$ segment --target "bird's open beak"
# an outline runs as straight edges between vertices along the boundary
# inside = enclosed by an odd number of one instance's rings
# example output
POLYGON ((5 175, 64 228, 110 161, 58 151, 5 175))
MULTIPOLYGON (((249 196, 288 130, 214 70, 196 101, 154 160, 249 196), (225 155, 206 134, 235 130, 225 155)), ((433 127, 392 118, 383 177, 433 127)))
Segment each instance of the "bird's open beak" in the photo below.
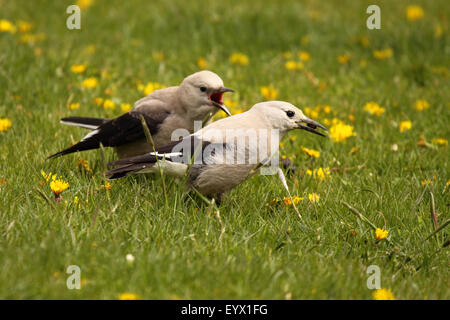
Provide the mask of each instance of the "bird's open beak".
POLYGON ((235 92, 235 90, 229 88, 223 87, 220 89, 219 90, 220 93, 231 92, 235 92))
POLYGON ((316 134, 325 137, 325 135, 320 132, 315 130, 316 128, 320 128, 326 131, 328 131, 328 129, 319 123, 315 121, 308 118, 305 118, 296 123, 298 124, 298 129, 302 129, 316 134))
POLYGON ((217 107, 223 111, 229 116, 233 115, 231 113, 225 104, 222 103, 221 105, 216 105, 217 107))
POLYGON ((225 112, 228 116, 231 116, 231 112, 229 111, 227 107, 223 102, 222 97, 225 92, 234 92, 234 90, 229 88, 223 87, 218 90, 214 92, 210 95, 210 99, 213 105, 218 108, 225 112))

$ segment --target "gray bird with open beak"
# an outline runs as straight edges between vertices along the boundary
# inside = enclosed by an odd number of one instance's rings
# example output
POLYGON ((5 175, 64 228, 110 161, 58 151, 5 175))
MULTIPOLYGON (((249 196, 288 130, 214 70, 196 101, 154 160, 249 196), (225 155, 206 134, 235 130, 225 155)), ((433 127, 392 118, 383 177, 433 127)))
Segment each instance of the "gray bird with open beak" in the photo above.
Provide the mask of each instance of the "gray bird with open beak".
POLYGON ((227 92, 233 92, 233 90, 225 87, 221 78, 216 74, 210 71, 200 71, 185 78, 180 85, 158 90, 139 100, 135 104, 133 110, 114 119, 109 119, 78 117, 62 118, 61 123, 85 128, 93 130, 78 143, 49 157, 52 158, 76 152, 100 148, 100 144, 106 147, 115 147, 119 158, 125 158, 143 154, 152 151, 151 146, 147 143, 141 121, 141 116, 143 116, 150 131, 156 148, 172 142, 171 137, 174 130, 185 129, 189 133, 194 133, 194 121, 206 121, 219 110, 232 115, 223 102, 223 94, 227 92))
POLYGON ((219 202, 223 195, 250 177, 271 159, 277 158, 279 142, 285 134, 291 130, 298 129, 304 130, 322 136, 326 136, 316 129, 327 130, 324 126, 305 116, 301 110, 289 103, 281 101, 269 101, 256 104, 246 112, 216 121, 179 142, 175 142, 144 155, 116 161, 108 165, 119 167, 106 172, 107 177, 114 179, 137 173, 158 172, 160 166, 165 174, 182 177, 187 172, 187 187, 195 189, 204 195, 219 202))

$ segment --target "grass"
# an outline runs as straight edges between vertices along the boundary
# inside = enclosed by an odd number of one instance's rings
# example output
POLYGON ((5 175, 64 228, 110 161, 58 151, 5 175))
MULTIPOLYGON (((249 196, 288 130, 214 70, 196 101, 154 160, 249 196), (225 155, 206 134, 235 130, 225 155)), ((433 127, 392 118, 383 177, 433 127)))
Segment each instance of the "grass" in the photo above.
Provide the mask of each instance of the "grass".
POLYGON ((382 288, 391 289, 396 299, 450 299, 449 274, 448 228, 441 229, 436 236, 428 237, 435 230, 430 212, 432 191, 438 227, 449 219, 449 147, 430 144, 435 137, 449 138, 449 6, 447 1, 416 1, 425 11, 424 18, 415 22, 406 20, 407 1, 381 1, 381 30, 368 30, 365 25, 368 1, 230 1, 97 1, 82 12, 81 30, 67 30, 65 9, 72 1, 1 1, 0 19, 32 21, 32 34, 44 34, 46 39, 32 43, 21 43, 22 34, 0 33, 0 118, 10 118, 12 127, 0 135, 0 298, 17 299, 57 298, 70 299, 115 299, 127 291, 148 299, 286 299, 372 299, 372 291, 366 287, 368 265, 380 266, 382 288), (197 58, 206 58, 208 68, 221 75, 226 85, 238 91, 228 97, 237 104, 233 111, 247 108, 263 99, 259 87, 271 85, 278 90, 277 99, 289 101, 301 108, 330 105, 333 113, 320 112, 315 119, 323 122, 336 117, 353 126, 357 135, 339 143, 303 132, 292 132, 284 140, 280 153, 291 158, 298 170, 287 177, 292 194, 305 197, 297 206, 303 218, 299 219, 292 206, 270 205, 271 200, 287 196, 276 176, 255 176, 231 192, 220 208, 220 217, 199 199, 185 193, 182 182, 165 178, 169 203, 166 206, 159 176, 136 176, 112 182, 110 191, 101 176, 106 162, 115 158, 112 150, 92 151, 47 161, 46 157, 80 139, 84 130, 60 125, 59 118, 70 115, 120 116, 119 102, 132 103, 144 95, 137 88, 137 82, 156 81, 165 85, 177 85, 185 76, 198 70, 197 58), (70 185, 57 204, 39 171, 60 174, 70 185), (291 52, 295 61, 298 50, 309 51, 311 58, 300 71, 286 71, 283 53, 291 52), (66 289, 67 266, 78 265, 83 273, 81 290, 66 289), (347 203, 370 222, 389 231, 389 239, 376 242, 373 228, 342 203, 347 203), (333 168, 330 178, 322 181, 304 174, 306 169, 333 168), (374 101, 387 110, 379 117, 362 110, 367 101, 374 101), (94 97, 110 98, 117 103, 113 111, 93 105, 94 97), (247 67, 228 62, 233 52, 242 52, 250 58, 247 67), (99 78, 99 86, 89 90, 79 88, 82 80, 91 76, 99 78), (373 50, 392 48, 393 56, 384 60, 374 59, 373 50), (320 151, 320 158, 310 158, 300 150, 300 145, 320 151), (70 72, 72 64, 87 63, 87 70, 81 75, 70 72), (428 100, 430 107, 420 112, 413 107, 417 99, 428 100), (411 120, 412 129, 400 133, 399 122, 411 120), (93 175, 77 165, 81 157, 87 160, 93 175), (319 203, 308 202, 308 193, 320 194, 319 203), (348 52, 349 62, 341 65, 336 58, 348 52), (367 47, 354 39, 363 36, 370 40, 367 47), (427 140, 426 148, 417 145, 421 135, 427 140), (80 102, 79 110, 68 109, 71 102, 80 102), (125 256, 133 253, 135 262, 127 263, 125 256), (424 191, 421 181, 432 180, 424 191), (444 33, 436 35, 436 26, 440 26, 444 33), (73 202, 78 196, 80 207, 73 202))

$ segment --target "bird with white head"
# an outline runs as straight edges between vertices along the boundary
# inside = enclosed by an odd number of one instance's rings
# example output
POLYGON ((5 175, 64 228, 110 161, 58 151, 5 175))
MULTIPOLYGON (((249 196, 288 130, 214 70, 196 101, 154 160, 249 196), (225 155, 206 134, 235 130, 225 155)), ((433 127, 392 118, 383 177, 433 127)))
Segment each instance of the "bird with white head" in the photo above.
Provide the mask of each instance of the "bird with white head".
POLYGON ((290 130, 301 129, 325 137, 317 128, 327 130, 323 125, 305 116, 301 110, 289 103, 281 101, 270 101, 255 104, 249 111, 214 122, 179 142, 170 144, 144 155, 116 161, 108 165, 118 167, 107 172, 106 175, 113 179, 136 173, 158 172, 157 162, 167 175, 184 176, 187 170, 187 186, 196 190, 202 194, 219 202, 224 194, 250 177, 255 169, 267 164, 269 160, 276 156, 280 139, 290 130))
POLYGON ((195 121, 206 121, 220 109, 228 115, 232 115, 223 102, 223 94, 227 92, 233 92, 233 90, 225 87, 221 78, 216 74, 210 71, 200 71, 185 78, 180 85, 157 90, 136 102, 133 110, 113 119, 77 117, 63 118, 60 123, 86 128, 93 130, 78 143, 49 157, 52 158, 76 152, 100 148, 101 145, 107 147, 115 147, 120 158, 129 157, 143 154, 152 150, 145 138, 145 134, 141 121, 142 116, 152 136, 156 148, 171 142, 174 130, 184 129, 187 134, 194 132, 195 126, 195 121))

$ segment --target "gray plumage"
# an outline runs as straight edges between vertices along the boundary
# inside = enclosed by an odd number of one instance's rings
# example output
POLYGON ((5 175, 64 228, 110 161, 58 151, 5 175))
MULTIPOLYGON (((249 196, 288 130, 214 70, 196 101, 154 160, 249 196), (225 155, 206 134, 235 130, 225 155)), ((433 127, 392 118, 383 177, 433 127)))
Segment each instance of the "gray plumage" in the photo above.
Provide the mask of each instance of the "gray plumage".
POLYGON ((135 173, 158 172, 157 160, 166 174, 177 176, 183 176, 188 169, 187 188, 194 188, 206 196, 220 200, 221 196, 253 175, 258 167, 276 155, 280 139, 289 131, 293 129, 302 129, 323 136, 316 128, 326 128, 305 116, 300 109, 286 102, 278 101, 269 101, 254 105, 249 111, 216 121, 186 138, 181 142, 168 145, 142 156, 119 160, 109 164, 118 167, 107 172, 106 175, 113 179, 135 173))
POLYGON ((222 79, 214 73, 209 71, 201 71, 186 77, 180 85, 158 90, 136 102, 133 110, 115 119, 107 119, 76 117, 65 118, 60 121, 65 124, 82 127, 93 130, 78 143, 49 157, 52 158, 75 152, 100 148, 100 144, 106 147, 115 147, 119 158, 129 157, 143 154, 152 150, 146 141, 140 118, 144 117, 146 123, 151 132, 155 147, 162 146, 172 141, 172 133, 178 129, 184 129, 184 136, 194 132, 194 121, 203 121, 214 114, 220 109, 230 115, 229 111, 223 102, 222 96, 226 92, 234 91, 224 87, 222 79))

